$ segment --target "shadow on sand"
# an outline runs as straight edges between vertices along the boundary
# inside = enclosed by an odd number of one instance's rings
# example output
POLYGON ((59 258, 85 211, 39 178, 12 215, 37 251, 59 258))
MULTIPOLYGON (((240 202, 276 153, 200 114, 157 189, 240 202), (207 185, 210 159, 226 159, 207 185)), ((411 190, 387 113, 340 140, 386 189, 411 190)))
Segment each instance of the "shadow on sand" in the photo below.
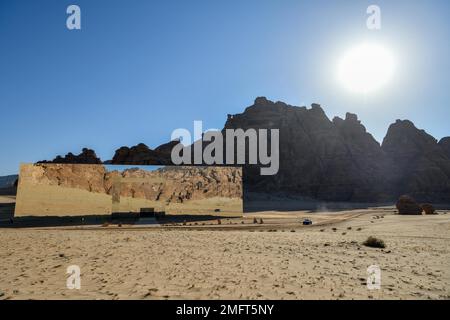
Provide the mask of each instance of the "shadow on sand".
MULTIPOLYGON (((119 225, 129 225, 138 224, 141 218, 138 213, 115 213, 111 215, 94 215, 82 216, 84 215, 67 217, 61 216, 44 216, 40 217, 30 216, 19 217, 13 218, 13 215, 6 219, 4 218, 0 220, 0 228, 26 228, 47 227, 96 226, 119 225)), ((200 215, 158 215, 154 217, 156 224, 175 224, 190 223, 210 221, 214 221, 226 219, 237 218, 234 216, 200 215)), ((145 219, 149 217, 141 217, 145 219)))
POLYGON ((271 211, 283 212, 306 211, 311 213, 320 212, 339 212, 348 210, 367 209, 371 207, 387 205, 393 205, 391 204, 383 204, 361 203, 335 202, 328 202, 308 201, 284 199, 282 200, 250 200, 244 201, 244 212, 249 213, 271 211))

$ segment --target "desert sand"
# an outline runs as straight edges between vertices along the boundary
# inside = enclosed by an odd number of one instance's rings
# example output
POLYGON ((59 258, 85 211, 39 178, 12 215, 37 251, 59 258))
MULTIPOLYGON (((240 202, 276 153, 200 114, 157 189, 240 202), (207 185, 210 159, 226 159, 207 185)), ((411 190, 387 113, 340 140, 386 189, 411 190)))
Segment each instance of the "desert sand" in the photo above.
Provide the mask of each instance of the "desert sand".
POLYGON ((394 214, 393 208, 372 209, 322 213, 300 212, 279 213, 275 212, 256 213, 242 218, 221 221, 221 226, 214 221, 163 226, 140 228, 130 226, 43 228, 0 228, 0 299, 450 299, 450 215, 442 211, 432 216, 401 216, 394 214), (376 264, 382 269, 380 290, 368 290, 366 283, 368 266, 376 264), (69 265, 78 265, 81 269, 81 289, 68 289, 66 269, 69 265), (361 243, 369 236, 375 236, 385 241, 386 249, 367 248, 361 243), (315 223, 311 226, 301 226, 301 219, 308 216, 315 223), (265 224, 253 224, 253 217, 263 218, 265 224))

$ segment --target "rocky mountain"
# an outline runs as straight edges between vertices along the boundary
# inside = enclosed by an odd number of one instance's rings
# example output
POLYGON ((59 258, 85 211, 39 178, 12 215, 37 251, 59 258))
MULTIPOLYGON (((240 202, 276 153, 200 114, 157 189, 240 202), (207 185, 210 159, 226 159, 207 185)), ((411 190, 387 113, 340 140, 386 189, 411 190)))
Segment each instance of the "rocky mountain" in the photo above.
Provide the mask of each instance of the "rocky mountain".
POLYGON ((0 188, 4 188, 13 187, 15 183, 18 178, 18 175, 9 175, 5 176, 0 176, 0 188))
POLYGON ((258 98, 253 105, 247 108, 244 113, 228 117, 225 128, 241 128, 245 130, 251 128, 266 128, 270 129, 279 128, 280 132, 280 170, 276 176, 260 176, 255 167, 244 170, 244 182, 249 191, 257 191, 268 192, 272 190, 324 200, 337 201, 383 201, 388 199, 389 195, 384 192, 383 187, 386 179, 382 173, 387 160, 379 145, 360 123, 355 115, 348 113, 345 119, 336 118, 330 121, 319 104, 313 104, 309 110, 305 107, 296 107, 280 102, 273 102, 263 98, 258 98))
MULTIPOLYGON (((399 120, 391 125, 381 145, 368 133, 355 114, 347 113, 345 119, 335 117, 332 121, 328 118, 320 105, 314 103, 310 108, 293 106, 282 102, 274 102, 260 96, 243 113, 229 116, 223 129, 279 129, 280 165, 278 174, 271 176, 260 176, 259 165, 246 165, 243 170, 244 192, 280 193, 329 201, 384 202, 397 200, 400 195, 407 194, 422 202, 450 202, 450 137, 444 138, 439 142, 424 131, 416 128, 413 123, 407 120, 399 120)), ((143 143, 130 148, 124 147, 118 149, 110 163, 117 164, 170 164, 170 149, 179 142, 174 141, 152 150, 143 143)), ((205 141, 202 147, 207 147, 205 141)))
POLYGON ((13 195, 15 194, 17 189, 17 185, 18 175, 10 175, 6 176, 0 176, 0 195, 13 195))
POLYGON ((393 164, 385 174, 391 176, 394 189, 397 194, 407 194, 422 202, 427 201, 444 202, 450 200, 450 158, 446 150, 437 141, 437 140, 423 130, 417 129, 411 121, 405 120, 398 120, 389 127, 387 134, 383 141, 382 149, 393 164))
POLYGON ((419 201, 450 202, 450 173, 449 138, 445 138, 439 143, 424 131, 416 128, 413 123, 407 120, 397 122, 391 125, 381 145, 369 134, 354 114, 347 113, 345 119, 335 117, 331 122, 318 104, 313 104, 311 108, 295 107, 279 102, 273 102, 263 98, 258 98, 253 105, 247 108, 243 114, 229 116, 225 128, 280 128, 280 171, 276 176, 266 177, 258 175, 256 170, 244 170, 244 184, 251 190, 268 192, 281 190, 288 193, 311 197, 316 199, 337 201, 374 202, 392 201, 404 194, 409 194, 419 201))

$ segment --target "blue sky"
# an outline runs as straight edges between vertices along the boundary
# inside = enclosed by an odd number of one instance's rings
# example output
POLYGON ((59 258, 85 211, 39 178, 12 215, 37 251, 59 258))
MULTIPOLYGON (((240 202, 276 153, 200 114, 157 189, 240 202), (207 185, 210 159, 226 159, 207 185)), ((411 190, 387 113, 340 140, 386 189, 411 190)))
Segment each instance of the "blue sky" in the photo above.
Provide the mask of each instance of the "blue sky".
POLYGON ((329 117, 344 116, 347 111, 356 113, 370 132, 381 142, 389 125, 397 119, 408 119, 437 138, 449 135, 450 104, 449 74, 450 2, 424 0, 390 1, 300 1, 232 0, 126 1, 44 0, 38 1, 0 0, 0 151, 0 175, 16 173, 20 162, 33 162, 69 152, 79 153, 82 147, 92 147, 103 160, 110 159, 118 147, 143 142, 152 147, 168 141, 173 130, 177 128, 193 129, 193 120, 203 120, 205 128, 222 128, 228 113, 241 113, 258 95, 296 105, 321 103, 329 117), (346 49, 364 41, 374 41, 392 50, 397 58, 397 68, 393 80, 381 91, 366 96, 347 92, 336 82, 335 73, 338 59, 346 49), (382 15, 382 30, 372 32, 366 28, 366 7, 371 4, 380 5, 382 15), (72 3, 81 7, 82 30, 69 31, 66 27, 66 9, 72 3))

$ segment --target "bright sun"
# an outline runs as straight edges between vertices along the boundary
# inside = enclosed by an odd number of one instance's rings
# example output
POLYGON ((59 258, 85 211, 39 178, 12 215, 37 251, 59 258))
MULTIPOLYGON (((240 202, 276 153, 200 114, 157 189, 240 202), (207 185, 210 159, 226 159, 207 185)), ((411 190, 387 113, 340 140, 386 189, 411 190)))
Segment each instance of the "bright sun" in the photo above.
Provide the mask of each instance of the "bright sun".
POLYGON ((365 43, 350 49, 341 59, 338 68, 338 77, 340 82, 348 89, 353 92, 366 93, 377 90, 384 86, 392 77, 394 69, 394 60, 390 52, 385 48, 380 45, 365 43))

